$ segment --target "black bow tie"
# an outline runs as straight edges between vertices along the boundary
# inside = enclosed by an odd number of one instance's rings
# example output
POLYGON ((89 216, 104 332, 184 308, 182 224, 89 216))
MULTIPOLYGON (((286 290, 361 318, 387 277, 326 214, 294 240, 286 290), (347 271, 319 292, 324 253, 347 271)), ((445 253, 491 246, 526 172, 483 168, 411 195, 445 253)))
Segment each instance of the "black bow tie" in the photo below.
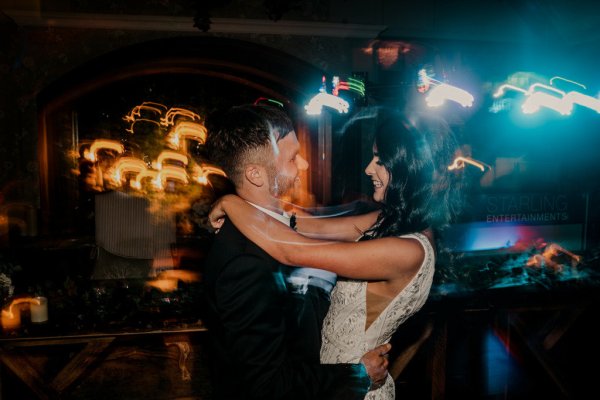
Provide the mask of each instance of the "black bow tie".
POLYGON ((296 214, 294 213, 292 213, 290 217, 289 225, 292 229, 296 230, 296 214))

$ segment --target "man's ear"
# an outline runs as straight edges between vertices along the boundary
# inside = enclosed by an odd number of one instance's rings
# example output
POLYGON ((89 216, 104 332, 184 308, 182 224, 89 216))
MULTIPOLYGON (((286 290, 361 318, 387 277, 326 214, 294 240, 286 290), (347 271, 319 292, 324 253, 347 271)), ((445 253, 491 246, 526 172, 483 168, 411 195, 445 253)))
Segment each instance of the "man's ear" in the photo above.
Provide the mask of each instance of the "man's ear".
POLYGON ((251 164, 246 167, 244 173, 245 180, 251 184, 257 187, 262 187, 266 183, 265 180, 264 169, 257 165, 251 164))

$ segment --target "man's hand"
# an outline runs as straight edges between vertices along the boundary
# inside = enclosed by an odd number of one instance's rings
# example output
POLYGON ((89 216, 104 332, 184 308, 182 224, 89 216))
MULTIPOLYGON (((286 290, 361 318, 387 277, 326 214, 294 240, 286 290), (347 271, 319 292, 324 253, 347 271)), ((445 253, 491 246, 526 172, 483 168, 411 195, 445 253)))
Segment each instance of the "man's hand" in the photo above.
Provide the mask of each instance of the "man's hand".
POLYGON ((365 367, 371 380, 371 390, 379 388, 384 384, 388 374, 387 368, 389 363, 387 356, 391 348, 391 344, 387 343, 379 346, 368 352, 363 355, 360 361, 365 367))

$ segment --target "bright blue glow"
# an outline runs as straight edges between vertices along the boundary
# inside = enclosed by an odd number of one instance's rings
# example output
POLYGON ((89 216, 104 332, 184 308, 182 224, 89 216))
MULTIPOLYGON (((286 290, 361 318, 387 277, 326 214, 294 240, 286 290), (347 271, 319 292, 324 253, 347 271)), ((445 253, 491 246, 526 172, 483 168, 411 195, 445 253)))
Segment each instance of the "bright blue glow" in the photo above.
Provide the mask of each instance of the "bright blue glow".
POLYGON ((485 386, 484 394, 492 395, 511 392, 511 388, 515 388, 522 384, 524 377, 520 367, 516 361, 502 342, 494 333, 491 329, 485 335, 483 352, 484 360, 483 360, 485 371, 485 386))
POLYGON ((449 228, 450 231, 447 236, 451 248, 455 251, 475 251, 505 249, 509 250, 519 243, 532 243, 537 239, 541 239, 546 242, 558 243, 565 248, 573 250, 578 250, 582 248, 582 224, 544 225, 520 225, 512 223, 473 222, 473 223, 456 224, 449 228))

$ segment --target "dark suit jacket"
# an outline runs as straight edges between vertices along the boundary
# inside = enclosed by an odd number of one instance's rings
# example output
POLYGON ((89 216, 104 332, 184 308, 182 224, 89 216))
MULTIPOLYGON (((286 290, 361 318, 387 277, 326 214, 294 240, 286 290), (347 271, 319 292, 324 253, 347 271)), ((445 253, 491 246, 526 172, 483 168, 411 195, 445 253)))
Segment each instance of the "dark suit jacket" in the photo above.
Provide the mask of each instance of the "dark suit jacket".
POLYGON ((210 354, 212 367, 214 393, 219 399, 363 399, 371 383, 362 364, 323 365, 318 363, 318 350, 313 343, 320 343, 312 326, 305 330, 299 324, 297 298, 290 293, 285 281, 288 268, 280 264, 242 235, 228 220, 216 236, 205 263, 203 274, 204 291, 207 308, 205 318, 211 340, 210 354), (304 344, 298 340, 303 336, 308 340, 304 344))

